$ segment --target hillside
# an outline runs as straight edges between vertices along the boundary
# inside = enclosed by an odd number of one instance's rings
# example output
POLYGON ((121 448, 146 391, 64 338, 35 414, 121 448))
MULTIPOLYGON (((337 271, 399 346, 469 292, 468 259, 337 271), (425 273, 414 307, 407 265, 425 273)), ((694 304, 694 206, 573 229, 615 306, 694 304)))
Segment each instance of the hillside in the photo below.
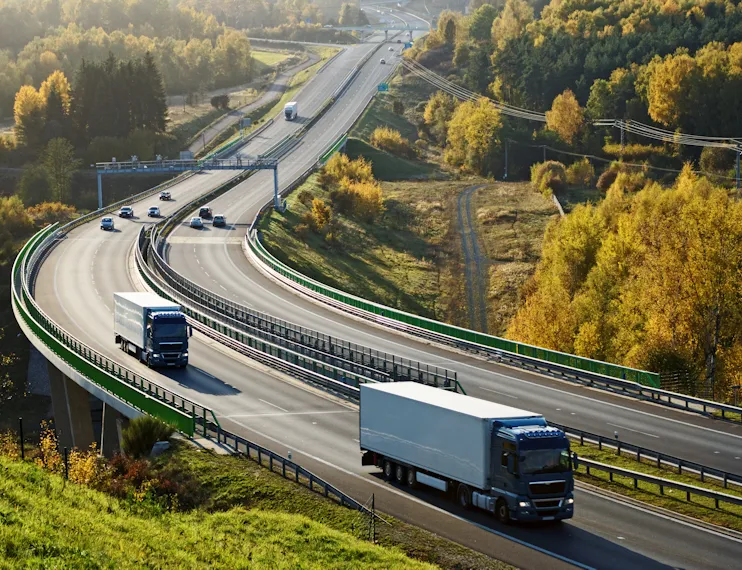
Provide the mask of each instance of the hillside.
POLYGON ((400 552, 372 545, 301 516, 239 507, 216 513, 208 513, 198 510, 187 513, 148 513, 146 509, 133 509, 125 503, 93 490, 66 482, 62 477, 49 474, 29 463, 19 463, 0 457, 3 476, 0 482, 0 568, 35 567, 93 568, 100 567, 131 568, 151 567, 164 568, 313 568, 319 569, 334 568, 374 569, 379 568, 433 568, 428 565, 408 559, 400 552))

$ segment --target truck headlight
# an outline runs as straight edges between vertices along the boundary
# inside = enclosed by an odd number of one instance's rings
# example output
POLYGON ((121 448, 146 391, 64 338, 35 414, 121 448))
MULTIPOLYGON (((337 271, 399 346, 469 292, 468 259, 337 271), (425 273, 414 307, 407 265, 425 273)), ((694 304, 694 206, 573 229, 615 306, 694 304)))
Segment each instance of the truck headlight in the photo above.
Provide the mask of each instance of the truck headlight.
POLYGON ((517 505, 521 508, 527 508, 531 506, 530 502, 528 501, 522 501, 517 505))
POLYGON ((182 353, 182 357, 186 358, 188 357, 188 353, 187 351, 182 353))
POLYGON ((160 358, 161 356, 161 354, 157 353, 153 353, 152 356, 154 358, 160 358))
POLYGON ((567 505, 572 505, 574 502, 574 498, 571 497, 567 499, 566 502, 567 505))

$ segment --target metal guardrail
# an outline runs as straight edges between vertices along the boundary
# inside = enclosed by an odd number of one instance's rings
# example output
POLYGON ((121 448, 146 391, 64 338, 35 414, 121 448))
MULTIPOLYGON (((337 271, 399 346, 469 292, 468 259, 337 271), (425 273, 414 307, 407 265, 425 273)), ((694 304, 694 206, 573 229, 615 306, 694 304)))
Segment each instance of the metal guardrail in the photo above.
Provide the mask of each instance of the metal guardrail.
POLYGON ((707 478, 711 478, 721 483, 727 489, 731 483, 742 487, 742 475, 728 472, 657 451, 633 444, 621 441, 617 439, 599 435, 549 421, 549 425, 553 426, 564 431, 566 435, 572 439, 579 440, 581 446, 586 442, 598 445, 599 449, 607 448, 616 450, 617 455, 624 453, 631 454, 636 461, 641 462, 643 458, 654 461, 657 468, 669 467, 677 469, 678 474, 682 474, 684 470, 698 475, 702 483, 707 478))
POLYGON ((549 351, 532 347, 535 356, 516 352, 521 344, 503 339, 503 343, 514 346, 512 352, 480 343, 475 339, 497 338, 413 315, 351 295, 325 285, 298 273, 275 258, 267 251, 259 239, 253 225, 245 237, 245 249, 258 267, 275 279, 307 296, 343 311, 384 326, 436 342, 480 354, 495 361, 558 378, 578 382, 589 386, 605 388, 629 396, 676 408, 708 415, 717 414, 724 419, 734 418, 742 422, 742 408, 643 385, 636 382, 553 362, 547 359, 549 351), (459 337, 441 331, 459 331, 459 337))
POLYGON ((591 475, 591 470, 608 473, 610 482, 614 482, 614 476, 619 476, 633 480, 633 487, 637 488, 640 481, 658 486, 660 494, 664 495, 665 489, 672 489, 686 493, 686 501, 691 502, 692 495, 703 497, 714 500, 716 509, 720 508, 718 503, 723 502, 735 505, 742 506, 742 497, 736 496, 670 480, 620 468, 587 459, 579 458, 578 465, 585 467, 587 475, 591 475))

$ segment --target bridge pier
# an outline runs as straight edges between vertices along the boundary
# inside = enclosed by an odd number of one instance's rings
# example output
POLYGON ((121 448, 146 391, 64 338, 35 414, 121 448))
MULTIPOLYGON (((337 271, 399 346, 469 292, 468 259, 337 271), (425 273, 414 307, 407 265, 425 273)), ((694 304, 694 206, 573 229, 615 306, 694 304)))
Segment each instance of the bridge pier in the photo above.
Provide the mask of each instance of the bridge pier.
POLYGON ((60 447, 87 449, 95 440, 90 405, 90 396, 88 392, 66 376, 52 364, 47 363, 50 383, 50 388, 56 428, 60 447))
POLYGON ((128 419, 123 416, 112 407, 103 402, 103 406, 101 424, 101 439, 99 449, 103 455, 110 458, 116 453, 121 451, 122 445, 122 432, 128 423, 128 419))

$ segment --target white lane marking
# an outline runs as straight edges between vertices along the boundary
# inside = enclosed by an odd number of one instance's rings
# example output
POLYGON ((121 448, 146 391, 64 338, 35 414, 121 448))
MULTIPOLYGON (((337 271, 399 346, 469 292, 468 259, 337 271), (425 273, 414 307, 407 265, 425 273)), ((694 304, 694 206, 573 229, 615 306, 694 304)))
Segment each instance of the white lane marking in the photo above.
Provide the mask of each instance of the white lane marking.
MULTIPOLYGON (((441 360, 450 364, 471 368, 478 371, 512 381, 542 389, 593 402, 600 405, 604 405, 629 412, 651 417, 661 421, 665 421, 725 436, 742 439, 742 435, 732 434, 714 429, 632 408, 603 400, 579 394, 512 376, 506 375, 464 362, 441 356, 441 360)), ((340 319, 344 315, 338 315, 338 319, 334 320, 312 311, 276 294, 268 288, 263 288, 236 265, 228 254, 229 261, 233 268, 249 282, 259 287, 271 296, 279 300, 282 304, 291 306, 310 315, 316 320, 323 320, 351 331, 373 339, 379 338, 378 336, 365 332, 346 324, 340 319)), ((393 346, 397 346, 424 355, 431 354, 419 349, 396 342, 388 337, 382 339, 393 346)), ((269 279, 261 273, 261 277, 269 279)), ((227 248, 225 243, 224 248, 226 253, 227 248)))
POLYGON ((583 484, 576 487, 580 492, 589 494, 602 499, 610 501, 616 504, 646 513, 693 529, 697 531, 702 531, 715 536, 733 541, 742 544, 742 539, 738 538, 734 536, 713 530, 704 526, 697 526, 690 522, 654 511, 640 506, 633 503, 619 500, 602 493, 596 492, 586 488, 583 484))
POLYGON ((480 529, 541 553, 586 570, 595 570, 594 568, 540 547, 459 516, 398 490, 393 487, 383 484, 336 465, 319 457, 313 455, 243 424, 235 420, 230 420, 262 437, 293 451, 357 479, 385 490, 389 492, 459 521, 474 525, 480 529))
POLYGON ((205 270, 204 271, 205 274, 209 279, 210 277, 209 273, 205 270))
POLYGON ((324 410, 320 411, 291 412, 273 413, 238 414, 223 416, 230 419, 234 418, 273 417, 292 416, 309 415, 330 414, 353 413, 358 413, 357 410, 324 410))
POLYGON ((263 399, 259 399, 259 401, 264 403, 285 413, 289 413, 289 411, 277 405, 263 399))
POLYGON ((624 426, 607 422, 607 425, 614 427, 641 434, 651 437, 655 438, 659 438, 660 436, 646 432, 634 429, 624 426))
POLYGON ((502 392, 492 389, 481 386, 479 386, 480 389, 497 394, 514 399, 520 399, 516 396, 515 396, 502 392))

